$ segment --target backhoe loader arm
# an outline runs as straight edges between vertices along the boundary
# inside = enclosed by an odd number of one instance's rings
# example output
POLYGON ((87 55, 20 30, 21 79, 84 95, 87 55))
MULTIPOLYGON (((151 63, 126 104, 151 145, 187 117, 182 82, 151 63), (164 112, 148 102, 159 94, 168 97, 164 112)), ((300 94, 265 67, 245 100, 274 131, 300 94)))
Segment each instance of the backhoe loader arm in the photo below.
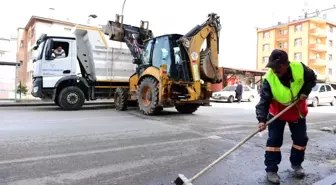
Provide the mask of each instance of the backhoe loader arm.
POLYGON ((137 27, 121 23, 120 23, 119 19, 119 15, 117 15, 116 21, 108 21, 108 22, 103 28, 103 30, 104 34, 109 35, 109 39, 114 41, 125 42, 132 54, 135 59, 140 59, 141 53, 144 47, 145 41, 152 38, 154 36, 153 35, 152 31, 148 29, 148 24, 150 24, 146 21, 141 21, 141 23, 140 27, 137 27), (145 25, 146 23, 146 29, 145 27, 144 29, 145 25))
POLYGON ((221 31, 220 19, 218 15, 213 13, 208 15, 208 19, 202 24, 195 27, 190 31, 182 37, 179 40, 188 54, 193 77, 194 81, 198 81, 202 79, 203 81, 207 81, 213 83, 218 83, 222 81, 219 73, 218 66, 219 43, 220 29, 221 31), (201 51, 201 47, 206 39, 206 49, 201 51))

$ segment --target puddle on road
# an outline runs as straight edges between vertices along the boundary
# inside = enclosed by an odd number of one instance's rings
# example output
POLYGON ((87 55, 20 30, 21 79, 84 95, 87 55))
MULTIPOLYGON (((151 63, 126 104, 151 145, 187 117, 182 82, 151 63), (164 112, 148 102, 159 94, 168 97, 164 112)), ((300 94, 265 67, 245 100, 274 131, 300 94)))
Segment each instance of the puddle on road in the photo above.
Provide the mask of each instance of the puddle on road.
POLYGON ((336 159, 329 159, 328 162, 336 166, 336 159))
POLYGON ((326 132, 334 134, 336 134, 336 127, 323 127, 319 130, 326 132))

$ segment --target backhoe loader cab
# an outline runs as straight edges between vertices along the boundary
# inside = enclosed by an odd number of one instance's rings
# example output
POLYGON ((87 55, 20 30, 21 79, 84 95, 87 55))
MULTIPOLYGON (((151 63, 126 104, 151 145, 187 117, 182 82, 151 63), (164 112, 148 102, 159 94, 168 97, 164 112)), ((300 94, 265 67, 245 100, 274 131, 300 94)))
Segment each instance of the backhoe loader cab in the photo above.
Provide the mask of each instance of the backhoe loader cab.
POLYGON ((118 110, 125 110, 130 100, 136 100, 139 108, 144 114, 149 115, 155 114, 159 112, 165 107, 170 107, 174 106, 180 112, 189 114, 195 112, 201 105, 206 106, 210 104, 211 90, 211 84, 221 82, 221 78, 218 70, 218 49, 220 25, 219 18, 216 14, 209 14, 207 21, 202 24, 195 27, 185 35, 177 34, 171 34, 153 37, 152 32, 142 26, 139 28, 109 21, 105 28, 105 32, 111 40, 121 41, 120 35, 123 35, 123 42, 126 42, 134 57, 133 62, 137 64, 136 73, 130 77, 128 89, 122 88, 117 89, 115 96, 115 105, 118 110), (201 51, 202 43, 206 42, 206 49, 201 51), (147 38, 145 41, 138 38, 147 38), (138 32, 133 32, 138 28, 138 32))
POLYGON ((140 60, 135 60, 134 63, 138 65, 137 74, 140 75, 149 67, 153 67, 159 72, 161 66, 165 65, 167 69, 166 70, 167 78, 175 80, 192 82, 191 73, 187 64, 188 59, 186 53, 182 56, 180 45, 176 42, 184 35, 174 34, 169 35, 165 35, 157 37, 147 41, 145 45, 141 55, 140 60), (186 69, 183 68, 183 64, 186 69))

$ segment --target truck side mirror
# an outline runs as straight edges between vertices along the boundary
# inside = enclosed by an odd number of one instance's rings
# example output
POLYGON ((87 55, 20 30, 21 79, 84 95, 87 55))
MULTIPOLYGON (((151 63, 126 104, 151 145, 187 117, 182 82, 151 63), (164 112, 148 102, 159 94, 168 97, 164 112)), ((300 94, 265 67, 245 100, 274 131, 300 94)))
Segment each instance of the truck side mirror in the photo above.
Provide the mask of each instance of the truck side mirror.
POLYGON ((52 56, 53 51, 52 48, 53 44, 53 40, 51 39, 50 38, 47 42, 45 55, 45 59, 48 60, 53 60, 55 57, 52 56))

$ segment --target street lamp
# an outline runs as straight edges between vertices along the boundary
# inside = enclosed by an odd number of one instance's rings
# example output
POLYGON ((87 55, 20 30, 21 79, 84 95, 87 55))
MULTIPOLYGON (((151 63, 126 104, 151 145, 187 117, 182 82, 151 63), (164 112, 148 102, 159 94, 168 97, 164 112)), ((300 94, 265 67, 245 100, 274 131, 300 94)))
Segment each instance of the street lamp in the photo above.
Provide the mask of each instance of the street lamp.
POLYGON ((91 14, 87 17, 91 17, 94 18, 94 19, 98 17, 96 14, 91 14))
POLYGON ((121 17, 122 15, 121 19, 122 17, 121 22, 123 25, 123 21, 124 13, 123 15, 124 9, 124 5, 125 7, 126 0, 124 0, 122 8, 121 17))
POLYGON ((90 18, 93 18, 94 19, 98 17, 96 14, 90 14, 88 17, 87 24, 90 24, 90 18))

